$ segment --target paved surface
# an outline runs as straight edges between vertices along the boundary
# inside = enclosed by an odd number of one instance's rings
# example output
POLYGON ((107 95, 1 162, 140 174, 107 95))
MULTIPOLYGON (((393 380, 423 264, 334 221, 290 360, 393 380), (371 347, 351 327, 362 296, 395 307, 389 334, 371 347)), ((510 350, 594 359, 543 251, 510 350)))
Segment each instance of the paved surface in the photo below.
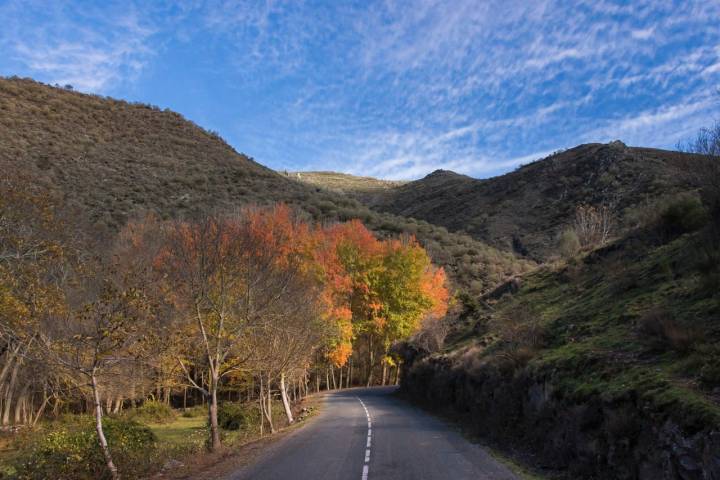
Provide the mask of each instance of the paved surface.
POLYGON ((360 480, 420 480, 456 480, 460 479, 489 480, 517 480, 518 478, 479 447, 470 443, 442 422, 393 396, 394 388, 377 388, 353 389, 329 394, 319 417, 271 447, 256 462, 230 477, 234 480, 274 480, 278 479, 317 480, 355 479, 360 480))

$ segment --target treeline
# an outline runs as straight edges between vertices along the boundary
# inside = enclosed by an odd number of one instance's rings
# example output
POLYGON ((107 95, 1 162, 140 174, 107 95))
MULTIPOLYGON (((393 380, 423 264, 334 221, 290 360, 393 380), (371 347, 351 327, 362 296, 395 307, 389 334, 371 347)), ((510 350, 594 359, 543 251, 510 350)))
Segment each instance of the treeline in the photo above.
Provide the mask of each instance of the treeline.
POLYGON ((322 226, 305 221, 285 206, 242 209, 231 215, 210 215, 192 220, 163 221, 152 215, 128 224, 115 238, 100 238, 56 205, 63 203, 47 196, 21 178, 6 178, 0 182, 0 420, 3 425, 30 425, 63 413, 94 413, 98 444, 112 477, 119 475, 103 430, 103 416, 137 406, 148 400, 188 405, 201 402, 208 406, 209 448, 215 451, 222 442, 217 420, 219 401, 242 396, 256 402, 269 431, 273 432, 272 399, 281 397, 289 423, 293 421, 290 399, 302 397, 310 391, 359 384, 387 383, 398 376, 399 362, 390 351, 393 343, 443 319, 449 298, 444 271, 432 265, 426 251, 411 237, 379 240, 358 221, 322 226))

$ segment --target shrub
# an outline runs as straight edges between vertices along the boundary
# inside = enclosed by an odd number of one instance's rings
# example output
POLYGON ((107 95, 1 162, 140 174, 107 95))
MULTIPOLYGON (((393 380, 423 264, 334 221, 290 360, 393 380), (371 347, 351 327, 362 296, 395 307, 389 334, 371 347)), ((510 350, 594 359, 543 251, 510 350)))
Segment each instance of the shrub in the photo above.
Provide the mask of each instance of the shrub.
POLYGON ((127 416, 141 423, 167 423, 173 421, 176 416, 176 412, 168 405, 164 403, 156 401, 146 401, 139 407, 128 411, 127 416))
POLYGON ((502 350, 498 353, 498 357, 507 368, 514 370, 523 367, 534 357, 538 349, 542 347, 545 342, 546 330, 539 315, 535 314, 527 305, 518 305, 493 321, 493 330, 498 336, 503 346, 502 350))
POLYGON ((543 345, 545 336, 545 329, 541 322, 541 318, 537 315, 526 305, 519 305, 507 312, 494 322, 494 330, 503 342, 521 347, 538 348, 543 345))
POLYGON ((698 380, 701 388, 711 391, 720 387, 720 346, 716 345, 706 345, 699 346, 697 350, 702 356, 703 362, 699 370, 698 380))
POLYGON ((705 225, 708 219, 707 211, 698 198, 694 196, 684 195, 679 197, 673 202, 665 208, 660 218, 662 231, 668 235, 677 235, 698 230, 705 225))
POLYGON ((608 207, 603 205, 599 207, 595 207, 590 205, 578 205, 576 208, 573 226, 574 231, 582 248, 593 248, 604 245, 608 239, 613 228, 614 220, 614 216, 608 207))
MULTIPOLYGON (((27 453, 18 460, 15 466, 17 478, 27 480, 37 480, 50 478, 63 479, 92 480, 110 478, 102 453, 99 447, 93 418, 89 416, 77 416, 70 420, 55 422, 47 427, 34 432, 25 440, 28 444, 27 453)), ((151 471, 153 464, 153 455, 157 449, 156 438, 150 429, 131 420, 118 418, 104 418, 104 430, 111 453, 120 473, 126 478, 136 478, 151 471)))
POLYGON ((257 406, 253 404, 248 404, 233 402, 222 402, 218 408, 218 423, 221 428, 227 430, 248 430, 260 424, 260 415, 257 406))
POLYGON ((699 378, 701 387, 702 387, 708 390, 712 390, 716 388, 720 388, 720 357, 710 358, 701 368, 699 378))
POLYGON ((207 408, 202 405, 195 405, 195 406, 184 409, 181 416, 185 418, 194 418, 207 415, 207 408))
POLYGON ((580 249, 581 245, 577 235, 573 229, 567 229, 560 233, 558 244, 558 248, 559 252, 563 258, 570 258, 574 256, 580 249))
POLYGON ((667 312, 661 309, 655 309, 647 312, 639 319, 638 325, 640 333, 649 336, 654 342, 657 348, 664 349, 669 348, 683 354, 688 353, 698 342, 701 338, 701 333, 695 326, 683 324, 674 318, 667 312))

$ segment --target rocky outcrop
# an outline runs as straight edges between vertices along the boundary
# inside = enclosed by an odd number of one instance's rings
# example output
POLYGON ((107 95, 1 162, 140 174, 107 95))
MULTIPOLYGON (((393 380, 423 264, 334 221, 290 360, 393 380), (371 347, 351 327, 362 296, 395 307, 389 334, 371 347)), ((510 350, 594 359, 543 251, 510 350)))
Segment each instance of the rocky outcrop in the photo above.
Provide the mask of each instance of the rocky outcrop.
POLYGON ((401 383, 401 392, 413 401, 440 412, 449 413, 467 423, 480 435, 503 447, 532 454, 540 467, 566 473, 567 478, 647 480, 720 480, 720 431, 705 425, 681 426, 667 416, 651 410, 642 400, 633 396, 607 401, 598 396, 581 401, 564 398, 551 375, 539 379, 527 369, 511 372, 487 365, 472 367, 442 356, 423 358, 409 356, 401 383))

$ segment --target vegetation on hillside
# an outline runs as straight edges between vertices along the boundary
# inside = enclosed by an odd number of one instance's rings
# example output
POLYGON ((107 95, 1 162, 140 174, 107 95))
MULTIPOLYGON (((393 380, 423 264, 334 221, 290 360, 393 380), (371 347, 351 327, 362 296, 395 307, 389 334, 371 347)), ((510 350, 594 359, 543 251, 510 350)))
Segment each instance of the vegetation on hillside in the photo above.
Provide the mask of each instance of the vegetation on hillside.
POLYGON ((582 204, 610 209, 616 220, 613 235, 618 235, 638 226, 638 212, 659 197, 691 189, 683 179, 686 164, 698 162, 699 156, 652 149, 627 147, 618 141, 607 144, 586 144, 564 151, 521 167, 510 173, 489 179, 479 180, 445 171, 435 172, 422 179, 377 194, 371 202, 373 209, 423 220, 446 227, 449 231, 467 234, 473 238, 524 257, 546 262, 557 254, 555 246, 558 237, 573 220, 576 206, 582 204))
POLYGON ((427 222, 374 211, 354 199, 322 188, 310 186, 261 166, 246 156, 236 152, 214 133, 204 130, 176 113, 148 105, 132 103, 55 88, 28 79, 0 79, 0 164, 9 171, 22 173, 58 196, 65 207, 85 216, 88 224, 112 236, 129 221, 153 212, 164 220, 175 218, 188 219, 215 212, 232 212, 243 205, 269 205, 282 202, 303 213, 309 221, 330 222, 358 219, 381 236, 414 235, 437 264, 443 266, 456 287, 479 295, 511 276, 531 269, 534 264, 493 248, 468 236, 455 234, 427 222))

